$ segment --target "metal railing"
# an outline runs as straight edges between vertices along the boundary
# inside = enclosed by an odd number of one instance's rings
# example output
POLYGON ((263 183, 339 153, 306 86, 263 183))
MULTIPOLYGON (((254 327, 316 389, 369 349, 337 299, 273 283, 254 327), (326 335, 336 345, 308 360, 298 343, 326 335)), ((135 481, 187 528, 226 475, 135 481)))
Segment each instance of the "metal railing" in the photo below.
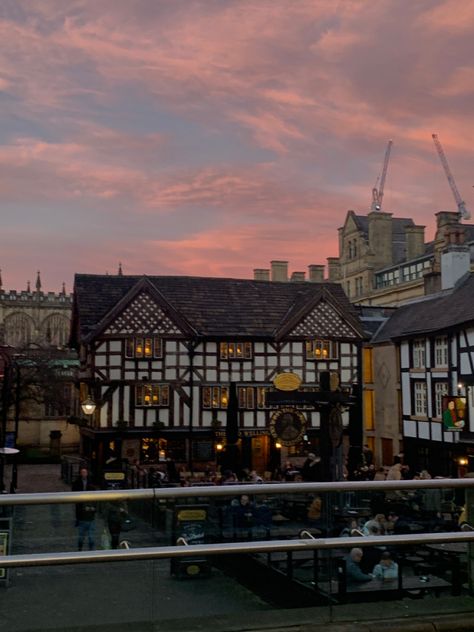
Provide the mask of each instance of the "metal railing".
MULTIPOLYGON (((329 483, 300 483, 224 485, 213 487, 164 488, 102 491, 25 494, 0 494, 0 506, 58 504, 84 502, 97 502, 145 499, 156 500, 233 496, 241 494, 258 495, 283 495, 289 493, 330 493, 356 491, 416 490, 433 488, 474 490, 474 479, 434 479, 422 481, 356 481, 329 483)), ((315 550, 358 547, 408 545, 455 542, 467 543, 474 542, 474 531, 348 537, 308 538, 289 540, 266 540, 225 543, 197 544, 192 546, 193 555, 217 555, 243 553, 270 553, 280 551, 315 550)), ((177 545, 126 549, 0 556, 0 568, 107 562, 188 557, 190 548, 177 545)))

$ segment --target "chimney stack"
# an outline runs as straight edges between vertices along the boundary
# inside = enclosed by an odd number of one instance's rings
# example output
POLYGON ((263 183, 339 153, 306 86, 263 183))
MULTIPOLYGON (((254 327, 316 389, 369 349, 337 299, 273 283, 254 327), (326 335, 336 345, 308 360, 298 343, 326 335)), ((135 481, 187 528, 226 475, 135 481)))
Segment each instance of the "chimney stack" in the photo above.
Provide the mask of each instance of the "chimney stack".
POLYGON ((291 281, 294 282, 304 282, 305 280, 305 271, 299 272, 296 271, 292 273, 291 277, 291 281))
POLYGON ((269 281, 270 279, 270 270, 268 269, 254 269, 254 280, 265 281, 269 281))
POLYGON ((328 280, 331 282, 336 282, 340 280, 340 261, 338 257, 327 257, 328 267, 328 280))
POLYGON ((425 252, 424 235, 425 226, 405 226, 406 244, 406 261, 422 256, 425 252))
POLYGON ((271 281, 276 282, 288 282, 288 261, 273 260, 271 263, 271 281))
POLYGON ((320 265, 312 264, 308 266, 308 274, 310 282, 315 282, 320 283, 324 281, 324 275, 325 265, 320 265))

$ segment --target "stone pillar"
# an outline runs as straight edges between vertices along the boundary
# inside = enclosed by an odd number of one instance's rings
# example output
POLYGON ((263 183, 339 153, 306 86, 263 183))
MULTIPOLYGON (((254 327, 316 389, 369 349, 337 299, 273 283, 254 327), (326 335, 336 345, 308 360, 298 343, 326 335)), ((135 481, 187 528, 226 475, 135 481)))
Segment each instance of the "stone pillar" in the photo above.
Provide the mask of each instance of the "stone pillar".
POLYGON ((273 260, 271 263, 271 281, 276 282, 288 282, 288 261, 273 260))
POLYGON ((324 281, 324 275, 325 265, 319 265, 313 264, 308 266, 308 276, 310 282, 315 282, 320 283, 324 281))

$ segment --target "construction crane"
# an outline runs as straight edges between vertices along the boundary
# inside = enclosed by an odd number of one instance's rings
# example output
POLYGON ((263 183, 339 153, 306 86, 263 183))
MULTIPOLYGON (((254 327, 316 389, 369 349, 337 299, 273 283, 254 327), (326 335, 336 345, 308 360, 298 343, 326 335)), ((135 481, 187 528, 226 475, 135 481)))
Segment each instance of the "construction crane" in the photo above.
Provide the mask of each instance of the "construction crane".
POLYGON ((462 199, 458 190, 452 174, 443 149, 438 137, 438 135, 433 133, 432 137, 447 178, 457 206, 460 218, 461 219, 469 220, 471 216, 469 211, 467 209, 465 203, 462 199))
POLYGON ((389 140, 387 146, 385 154, 382 172, 381 176, 378 178, 375 186, 372 190, 372 200, 371 211, 381 211, 382 205, 384 188, 390 155, 391 149, 393 144, 393 140, 389 140))

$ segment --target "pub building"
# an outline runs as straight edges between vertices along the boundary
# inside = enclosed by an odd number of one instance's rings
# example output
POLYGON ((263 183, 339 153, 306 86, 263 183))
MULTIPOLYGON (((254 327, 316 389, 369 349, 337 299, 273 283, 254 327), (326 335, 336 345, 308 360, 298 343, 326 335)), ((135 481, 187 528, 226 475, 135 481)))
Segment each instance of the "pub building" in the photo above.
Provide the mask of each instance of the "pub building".
MULTIPOLYGON (((295 461, 320 447, 320 410, 303 401, 286 408, 285 423, 281 423, 281 407, 266 403, 266 392, 274 390, 273 380, 285 371, 295 375, 301 391, 318 391, 320 374, 329 372, 337 377, 340 390, 347 392, 360 381, 360 362, 363 334, 359 320, 340 285, 333 283, 277 283, 253 280, 175 276, 118 276, 76 274, 74 287, 71 344, 78 350, 80 359, 80 398, 92 403, 93 412, 80 420, 81 452, 100 478, 110 464, 139 463, 152 466, 171 458, 181 472, 202 472, 220 465, 229 443, 230 412, 228 408, 230 392, 234 388, 237 397, 233 420, 240 468, 256 469, 261 475, 274 470, 288 457, 295 461)), ((347 409, 341 414, 346 435, 349 415, 347 409)), ((357 419, 361 437, 363 420, 357 419)))

